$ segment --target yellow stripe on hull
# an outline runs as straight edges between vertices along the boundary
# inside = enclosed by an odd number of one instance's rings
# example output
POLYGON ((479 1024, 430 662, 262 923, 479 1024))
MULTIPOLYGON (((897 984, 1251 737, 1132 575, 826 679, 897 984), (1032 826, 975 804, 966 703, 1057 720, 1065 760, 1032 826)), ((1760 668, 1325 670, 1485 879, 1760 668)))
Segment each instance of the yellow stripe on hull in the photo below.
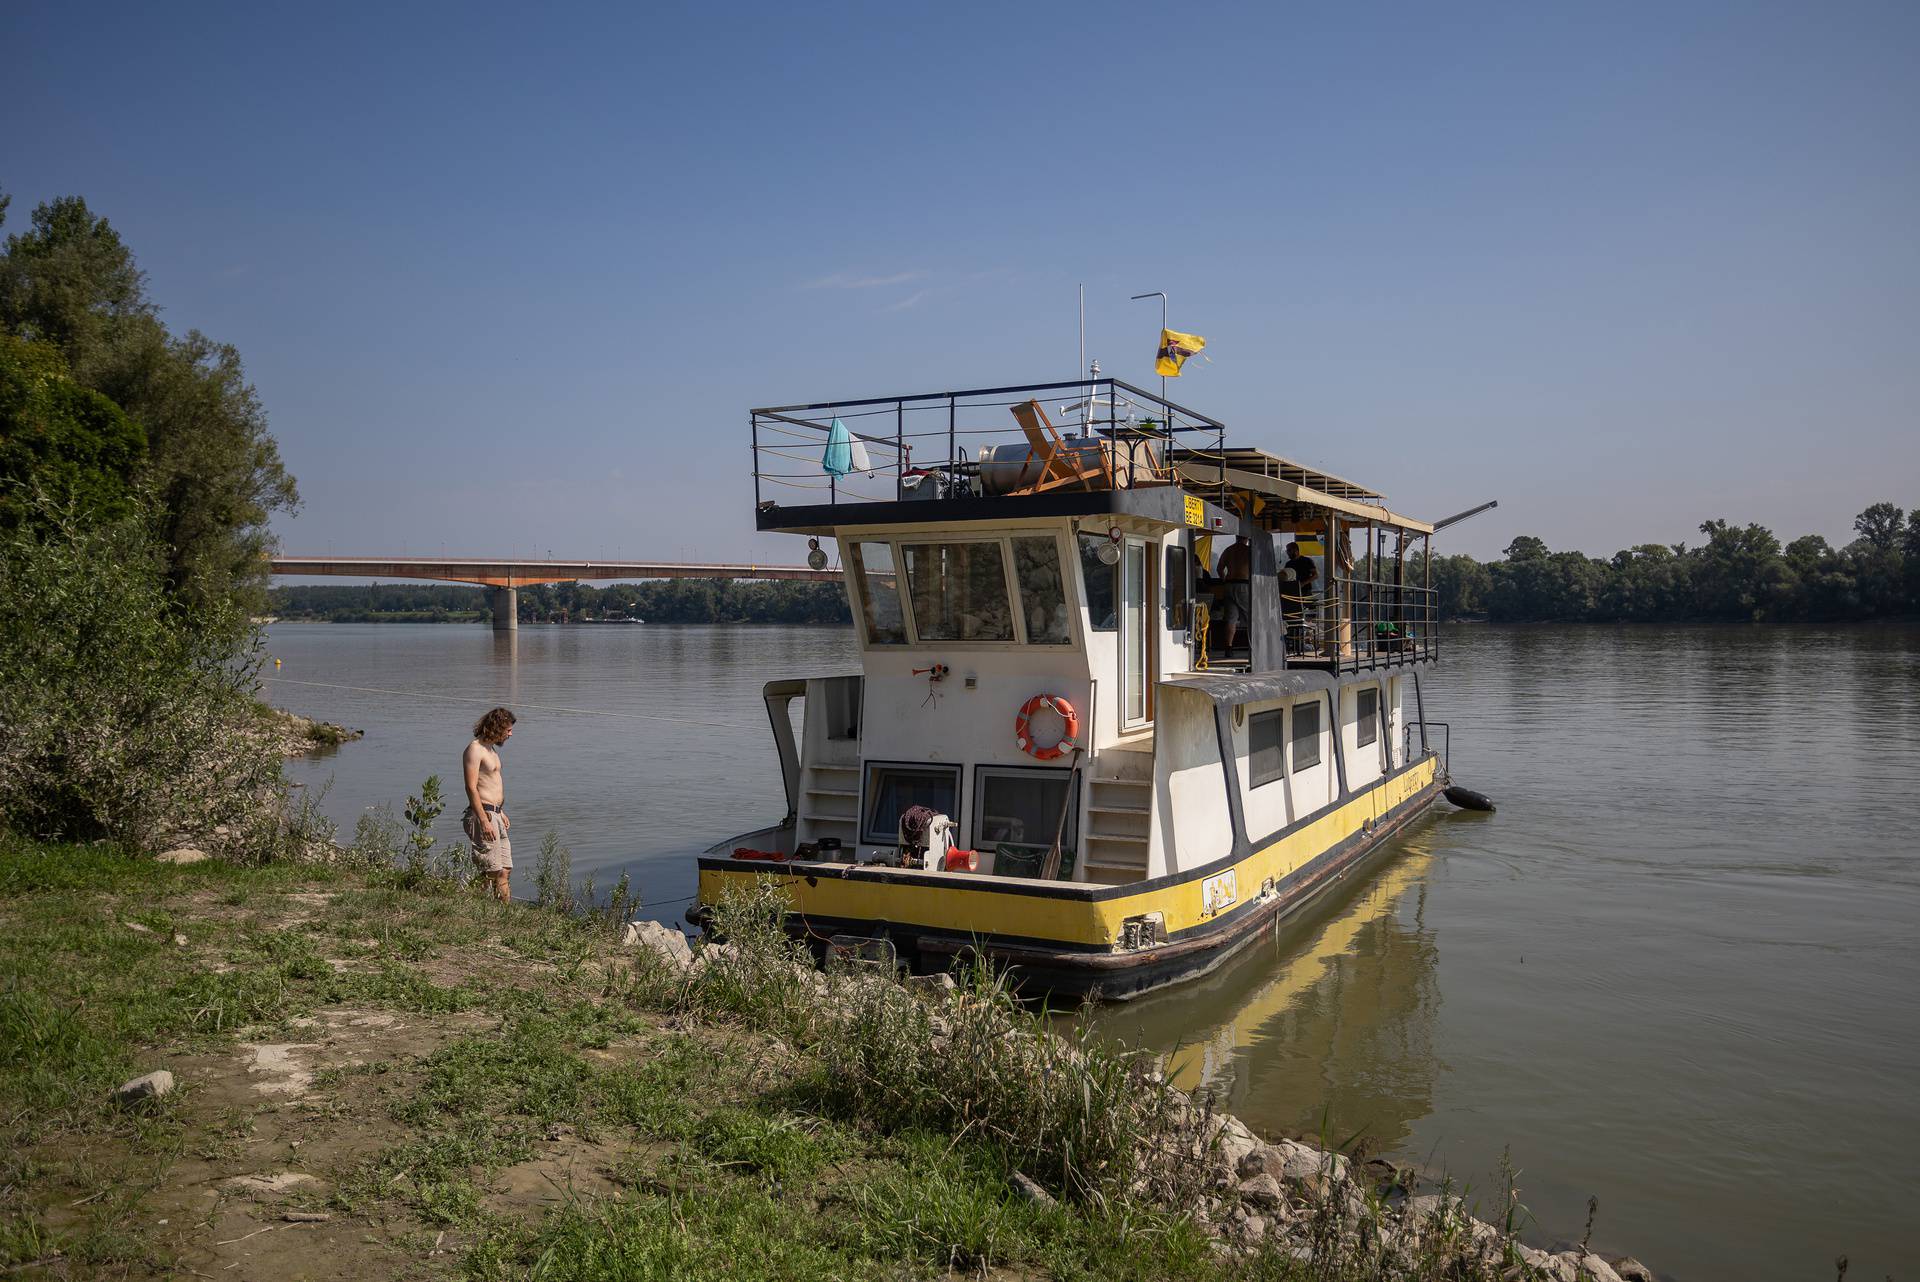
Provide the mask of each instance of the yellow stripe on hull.
MULTIPOLYGON (((1229 866, 1197 870, 1182 880, 1137 892, 1099 899, 1045 895, 986 882, 968 885, 964 874, 934 875, 904 880, 866 880, 759 865, 740 869, 701 868, 698 902, 716 904, 729 886, 745 886, 769 876, 783 882, 799 914, 822 918, 906 925, 963 936, 990 935, 1027 938, 1105 949, 1119 941, 1124 919, 1160 911, 1171 936, 1207 923, 1258 896, 1266 880, 1281 881, 1433 784, 1438 761, 1430 756, 1229 866), (1230 872, 1234 898, 1218 903, 1219 888, 1230 872), (1215 886, 1216 902, 1209 905, 1203 897, 1203 882, 1215 886)), ((1078 883, 1025 883, 1029 886, 1082 886, 1078 883)))

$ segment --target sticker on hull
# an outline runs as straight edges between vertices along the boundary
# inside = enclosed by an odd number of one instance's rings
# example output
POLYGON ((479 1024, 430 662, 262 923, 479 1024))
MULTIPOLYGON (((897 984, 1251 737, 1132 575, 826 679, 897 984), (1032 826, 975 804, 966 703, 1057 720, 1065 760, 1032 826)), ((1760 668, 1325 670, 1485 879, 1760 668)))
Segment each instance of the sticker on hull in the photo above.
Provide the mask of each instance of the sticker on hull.
POLYGON ((1202 900, 1201 917, 1213 917, 1237 902, 1237 870, 1228 870, 1202 880, 1201 887, 1202 900))

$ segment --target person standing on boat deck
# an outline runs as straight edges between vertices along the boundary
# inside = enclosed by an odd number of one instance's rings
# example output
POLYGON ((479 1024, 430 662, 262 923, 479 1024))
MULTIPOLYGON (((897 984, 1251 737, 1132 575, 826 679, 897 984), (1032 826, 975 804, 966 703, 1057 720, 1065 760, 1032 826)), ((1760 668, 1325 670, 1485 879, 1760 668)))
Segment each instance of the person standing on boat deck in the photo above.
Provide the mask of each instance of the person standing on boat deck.
POLYGON ((462 827, 471 844, 473 859, 491 894, 504 903, 510 902, 509 882, 512 865, 509 831, 511 823, 504 809, 504 782, 499 748, 511 737, 517 717, 507 708, 497 707, 484 714, 474 728, 474 736, 463 754, 463 775, 468 804, 462 815, 462 827))
POLYGON ((1305 617, 1307 606, 1313 595, 1313 583, 1317 576, 1317 566, 1312 559, 1303 555, 1298 542, 1288 542, 1285 548, 1287 559, 1284 564, 1281 577, 1283 612, 1286 621, 1290 649, 1297 654, 1305 647, 1305 617))
POLYGON ((1246 534, 1236 535, 1235 542, 1222 553, 1218 566, 1218 577, 1226 583, 1228 609, 1226 646, 1230 650, 1237 645, 1239 634, 1247 625, 1251 614, 1250 597, 1251 555, 1250 540, 1246 534))

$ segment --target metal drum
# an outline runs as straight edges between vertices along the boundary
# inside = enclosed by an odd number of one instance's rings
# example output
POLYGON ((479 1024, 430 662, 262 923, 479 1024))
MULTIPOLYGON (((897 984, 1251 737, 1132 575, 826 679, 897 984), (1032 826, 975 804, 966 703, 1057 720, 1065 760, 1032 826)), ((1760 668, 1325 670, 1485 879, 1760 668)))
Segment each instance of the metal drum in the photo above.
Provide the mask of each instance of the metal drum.
MULTIPOLYGON (((981 493, 986 496, 999 496, 1032 484, 1040 477, 1041 465, 1028 442, 1017 442, 981 448, 979 456, 978 471, 981 493)), ((1087 436, 1064 437, 1061 458, 1069 467, 1091 467, 1099 462, 1104 443, 1098 438, 1087 436)))

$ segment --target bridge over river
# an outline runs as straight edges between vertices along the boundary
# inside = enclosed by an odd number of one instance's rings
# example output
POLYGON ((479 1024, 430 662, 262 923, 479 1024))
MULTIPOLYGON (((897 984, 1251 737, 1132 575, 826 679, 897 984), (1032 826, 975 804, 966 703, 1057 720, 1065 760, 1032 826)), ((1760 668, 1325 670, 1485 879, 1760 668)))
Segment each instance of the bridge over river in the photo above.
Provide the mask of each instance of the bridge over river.
POLYGON ((332 576, 380 579, 409 578, 474 584, 489 587, 495 630, 508 632, 517 628, 517 587, 566 582, 692 578, 703 579, 775 579, 821 581, 840 581, 840 570, 746 564, 711 564, 646 561, 508 560, 476 558, 332 557, 272 556, 269 563, 273 575, 332 576))

